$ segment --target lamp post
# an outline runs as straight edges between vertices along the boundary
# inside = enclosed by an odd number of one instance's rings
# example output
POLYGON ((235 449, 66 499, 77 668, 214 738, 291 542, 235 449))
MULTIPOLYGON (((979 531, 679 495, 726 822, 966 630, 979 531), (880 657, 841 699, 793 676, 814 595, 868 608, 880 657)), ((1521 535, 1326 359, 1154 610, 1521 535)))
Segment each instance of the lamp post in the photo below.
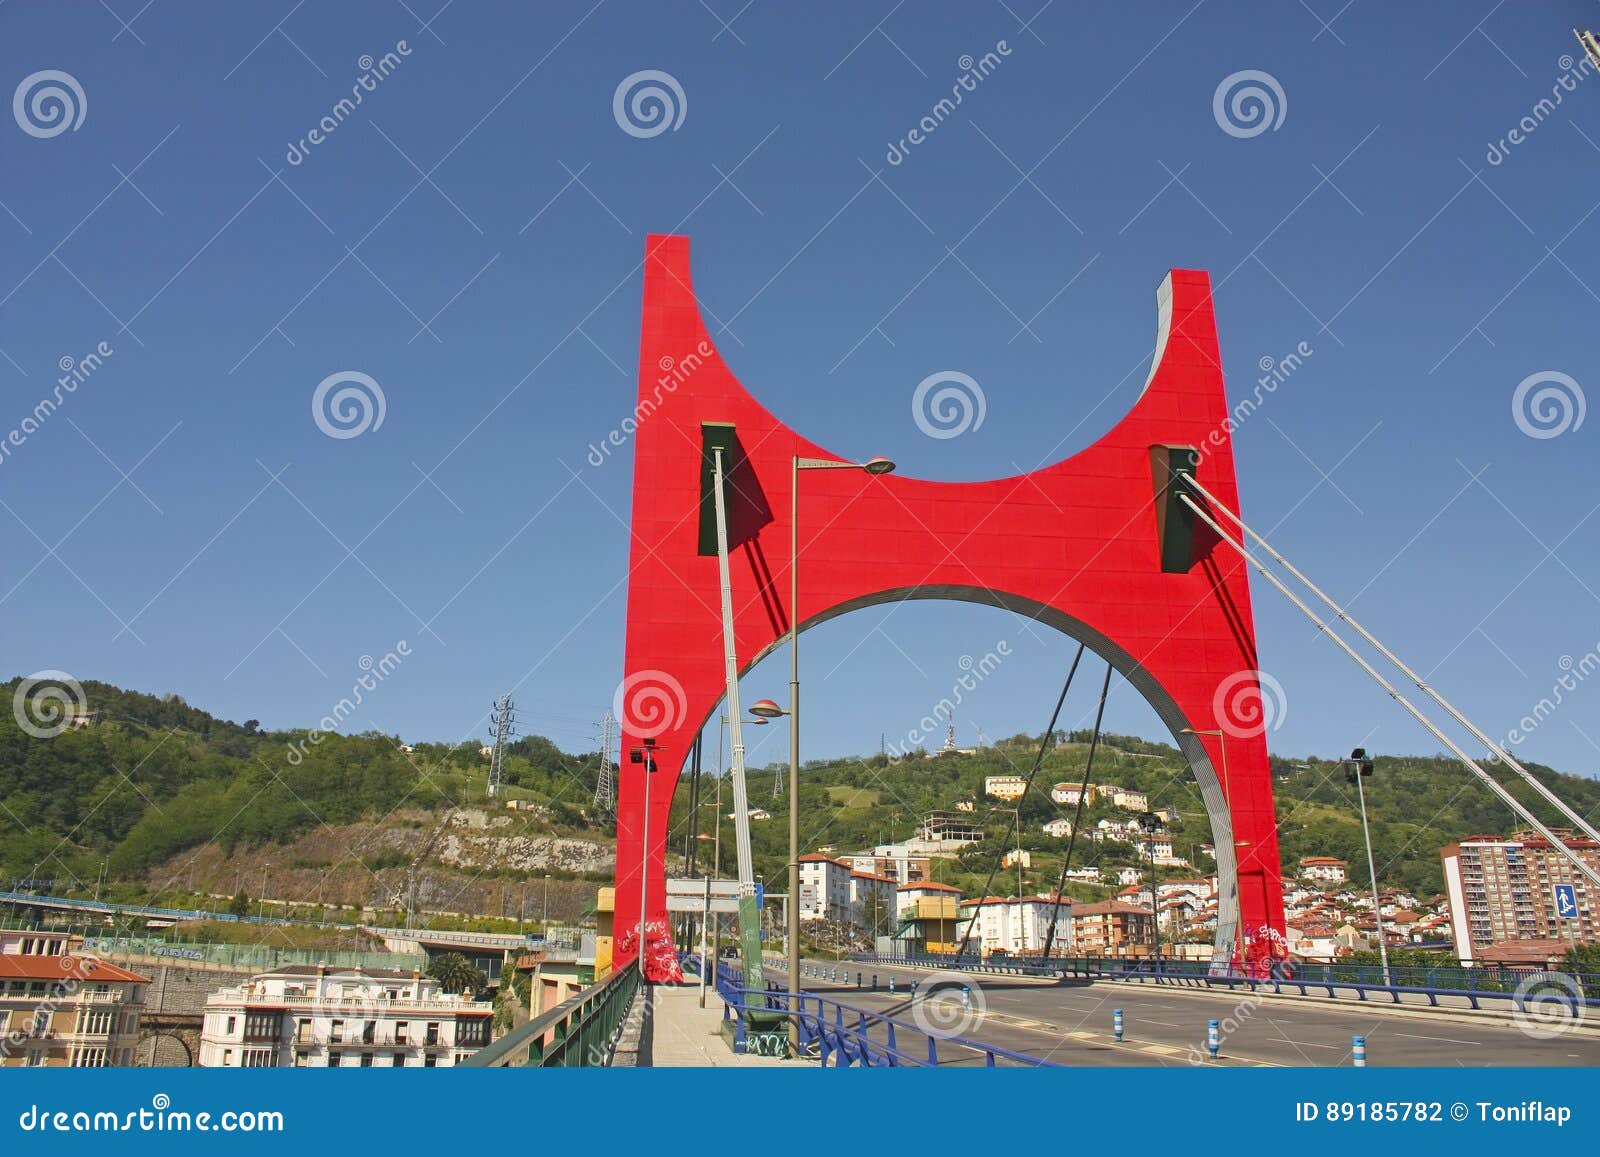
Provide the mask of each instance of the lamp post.
POLYGON ((550 874, 546 873, 543 878, 544 882, 543 909, 543 917, 541 927, 541 934, 548 940, 548 907, 550 874))
MULTIPOLYGON (((790 896, 786 924, 788 987, 791 1008, 797 1007, 799 984, 799 751, 798 578, 798 499, 800 472, 809 470, 858 469, 874 476, 886 475, 895 469, 895 462, 878 455, 860 463, 795 456, 791 460, 789 637, 791 661, 790 699, 788 714, 790 721, 789 839, 788 890, 790 896)), ((791 1039, 798 1036, 798 1020, 791 1024, 791 1039)))
MULTIPOLYGON (((1225 800, 1230 809, 1230 821, 1229 825, 1230 837, 1235 856, 1235 873, 1237 878, 1238 864, 1238 849, 1249 845, 1232 838, 1231 807, 1232 803, 1226 743, 1227 734, 1223 729, 1205 730, 1185 728, 1179 733, 1200 736, 1216 737, 1219 741, 1222 765, 1221 769, 1225 800)), ((1234 957, 1243 962, 1242 941, 1242 914, 1236 912, 1235 917, 1234 948, 1234 957)))
POLYGON ((1357 747, 1353 750, 1350 757, 1344 761, 1347 782, 1354 783, 1357 789, 1370 877, 1381 963, 1386 984, 1392 984, 1380 898, 1365 801, 1363 779, 1372 775, 1375 763, 1366 755, 1365 749, 1357 747))
POLYGON ((638 926, 638 967, 641 979, 647 981, 646 946, 648 889, 648 861, 650 849, 650 792, 651 778, 656 769, 656 754, 661 750, 652 736, 644 740, 642 746, 630 750, 630 762, 642 764, 644 769, 644 805, 642 839, 644 859, 641 865, 640 898, 640 908, 638 926))

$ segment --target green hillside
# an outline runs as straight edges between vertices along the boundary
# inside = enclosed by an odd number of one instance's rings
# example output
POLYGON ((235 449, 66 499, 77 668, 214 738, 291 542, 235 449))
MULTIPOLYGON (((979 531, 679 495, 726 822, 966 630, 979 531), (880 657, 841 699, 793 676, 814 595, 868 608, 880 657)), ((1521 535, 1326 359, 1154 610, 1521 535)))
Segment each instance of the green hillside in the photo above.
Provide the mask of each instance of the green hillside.
MULTIPOLYGON (((309 745, 304 732, 272 732, 215 718, 173 696, 155 697, 92 682, 83 685, 97 721, 90 727, 39 740, 23 732, 9 711, 0 715, 0 878, 45 877, 89 888, 104 869, 118 895, 158 897, 162 882, 153 870, 183 853, 213 845, 212 855, 287 843, 329 826, 380 820, 404 809, 413 828, 418 813, 483 802, 487 766, 476 741, 455 747, 420 743, 407 752, 397 737, 328 735, 309 745)), ((936 877, 972 892, 981 886, 998 853, 1010 847, 1011 810, 993 810, 980 793, 985 775, 1028 772, 1040 739, 1019 735, 968 755, 831 760, 807 763, 801 775, 802 850, 832 846, 840 853, 906 839, 927 812, 970 800, 989 838, 936 867, 936 877)), ((1467 834, 1511 831, 1518 821, 1453 759, 1381 756, 1367 790, 1382 882, 1430 894, 1441 889, 1438 847, 1467 834)), ((1285 864, 1316 853, 1348 859, 1358 880, 1364 855, 1354 793, 1336 762, 1273 759, 1285 864)), ((541 805, 541 811, 516 814, 533 834, 560 834, 604 840, 615 832, 590 808, 599 754, 568 755, 540 736, 513 743, 507 762, 507 796, 541 805)), ((1175 747, 1109 734, 1100 747, 1092 780, 1145 791, 1153 808, 1174 807, 1182 817, 1171 826, 1175 851, 1206 871, 1211 862, 1195 850, 1211 837, 1195 786, 1175 747)), ((1053 887, 1065 843, 1042 832, 1044 822, 1069 812, 1048 799, 1052 783, 1081 781, 1090 735, 1078 732, 1056 736, 1031 793, 1021 803, 1021 846, 1033 855, 1022 886, 1029 891, 1053 887)), ((771 767, 749 774, 750 803, 772 815, 751 825, 757 875, 781 891, 787 858, 787 791, 774 798, 771 767)), ((668 845, 676 861, 691 843, 704 864, 714 845, 685 837, 721 832, 723 869, 735 868, 731 792, 724 789, 719 816, 713 818, 714 781, 707 777, 699 819, 690 819, 687 779, 677 794, 668 845)), ((1582 812, 1600 808, 1600 781, 1533 769, 1582 812)), ((1074 864, 1106 867, 1139 862, 1131 844, 1078 842, 1074 864)), ((1119 813, 1100 802, 1085 811, 1086 824, 1119 813)), ((998 876, 996 891, 1015 892, 1018 878, 1013 869, 998 876)), ((1542 800, 1535 813, 1557 822, 1542 800)), ((1519 798, 1534 794, 1513 778, 1519 798)), ((0 689, 9 701, 16 681, 0 689)))

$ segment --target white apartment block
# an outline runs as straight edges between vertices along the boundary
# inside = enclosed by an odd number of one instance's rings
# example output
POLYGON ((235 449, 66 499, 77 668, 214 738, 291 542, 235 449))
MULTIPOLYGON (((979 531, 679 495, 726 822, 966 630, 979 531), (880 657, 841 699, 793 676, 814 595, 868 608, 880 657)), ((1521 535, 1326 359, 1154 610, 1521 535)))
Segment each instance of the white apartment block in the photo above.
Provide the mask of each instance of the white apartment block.
POLYGON ((489 1004, 441 993, 437 981, 419 974, 381 969, 334 970, 304 964, 258 975, 245 984, 220 989, 207 999, 202 1032, 199 1065, 207 1067, 453 1067, 490 1042, 493 1011, 489 1004))
POLYGON ((1065 783, 1057 783, 1051 790, 1051 798, 1055 803, 1065 806, 1077 806, 1081 794, 1084 798, 1083 802, 1086 806, 1095 803, 1096 789, 1094 785, 1085 786, 1065 783))
MULTIPOLYGON (((990 897, 983 900, 964 901, 959 906, 961 917, 957 935, 964 935, 969 924, 973 925, 971 941, 980 944, 984 956, 999 951, 1015 956, 1036 955, 1042 952, 1056 905, 1053 899, 1037 896, 1017 898, 990 897)), ((1061 903, 1051 948, 1052 955, 1068 953, 1072 945, 1072 902, 1065 899, 1061 903)))
POLYGON ((800 891, 799 918, 803 921, 825 920, 837 923, 850 923, 852 919, 852 868, 842 861, 811 852, 800 857, 798 868, 800 891))

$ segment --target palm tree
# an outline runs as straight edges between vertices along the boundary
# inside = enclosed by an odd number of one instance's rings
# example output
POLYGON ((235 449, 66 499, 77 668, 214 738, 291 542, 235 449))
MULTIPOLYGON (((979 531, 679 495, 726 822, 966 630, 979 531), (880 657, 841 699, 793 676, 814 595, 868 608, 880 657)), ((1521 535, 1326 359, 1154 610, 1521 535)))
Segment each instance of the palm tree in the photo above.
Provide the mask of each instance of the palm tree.
POLYGON ((466 991, 481 992, 487 988, 488 982, 484 973, 458 952, 449 952, 438 955, 430 961, 427 971, 428 975, 437 980, 444 991, 452 994, 466 991))

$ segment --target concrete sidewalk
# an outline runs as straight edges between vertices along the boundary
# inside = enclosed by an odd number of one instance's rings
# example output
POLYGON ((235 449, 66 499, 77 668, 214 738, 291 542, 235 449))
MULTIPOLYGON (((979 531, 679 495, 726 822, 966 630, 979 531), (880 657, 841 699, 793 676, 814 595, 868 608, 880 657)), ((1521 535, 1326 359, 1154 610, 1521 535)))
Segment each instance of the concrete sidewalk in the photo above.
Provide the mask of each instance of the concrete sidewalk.
POLYGON ((700 989, 697 983, 682 986, 653 985, 648 989, 649 999, 646 1015, 651 1018, 649 1064, 655 1067, 815 1067, 817 1062, 798 1059, 783 1059, 735 1054, 721 1031, 725 1003, 714 988, 707 988, 705 1009, 700 1007, 700 989))

